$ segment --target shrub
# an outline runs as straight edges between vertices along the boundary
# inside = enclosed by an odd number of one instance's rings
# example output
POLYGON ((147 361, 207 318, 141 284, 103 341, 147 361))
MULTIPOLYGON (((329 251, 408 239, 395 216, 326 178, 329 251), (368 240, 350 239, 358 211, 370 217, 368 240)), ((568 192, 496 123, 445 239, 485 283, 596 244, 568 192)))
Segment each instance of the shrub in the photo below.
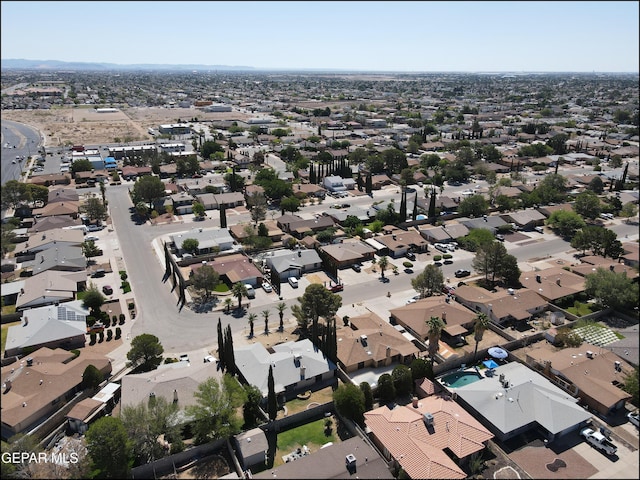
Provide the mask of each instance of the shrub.
POLYGON ((131 292, 131 288, 129 282, 125 281, 123 281, 121 285, 121 287, 123 291, 123 293, 127 293, 131 292))
POLYGON ((128 310, 132 311, 135 307, 134 303, 133 302, 129 302, 131 303, 128 303, 128 310))
POLYGON ((118 321, 118 317, 115 315, 113 315, 111 320, 112 326, 116 326, 116 325, 118 321))
POLYGON ((94 345, 96 343, 96 339, 97 337, 95 333, 91 333, 90 336, 90 345, 94 345))
POLYGON ((408 261, 404 261, 406 262, 403 262, 403 266, 406 268, 411 268, 413 267, 413 263, 408 261))
POLYGON ((120 271, 120 277, 122 281, 126 281, 128 277, 127 273, 124 271, 120 271))
POLYGON ((113 337, 113 333, 111 329, 107 329, 107 333, 106 338, 107 341, 111 341, 113 337))
POLYGON ((121 329, 120 327, 116 327, 115 332, 115 340, 118 340, 121 336, 121 329))
POLYGON ((444 254, 443 253, 442 258, 446 260, 447 259, 451 259, 452 257, 452 255, 450 254, 444 254))
POLYGON ((98 334, 98 343, 102 343, 104 340, 104 333, 105 332, 101 331, 98 334))
POLYGON ((69 350, 72 351, 70 352, 74 354, 74 358, 76 358, 80 355, 80 351, 76 349, 69 350))
POLYGON ((126 317, 125 317, 124 313, 121 313, 119 316, 119 323, 120 325, 124 325, 126 317))
POLYGON ((441 255, 437 255, 433 257, 433 260, 436 261, 436 262, 441 260, 442 258, 442 256, 441 255))

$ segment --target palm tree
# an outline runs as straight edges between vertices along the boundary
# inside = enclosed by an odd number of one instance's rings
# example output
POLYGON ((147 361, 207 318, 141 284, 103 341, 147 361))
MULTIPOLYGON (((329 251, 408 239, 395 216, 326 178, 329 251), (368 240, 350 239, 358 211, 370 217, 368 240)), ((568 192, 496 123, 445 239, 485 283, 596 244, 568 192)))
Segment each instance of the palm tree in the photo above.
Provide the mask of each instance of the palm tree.
POLYGON ((270 311, 268 310, 263 310, 262 313, 265 323, 265 328, 264 333, 267 334, 268 334, 268 321, 270 313, 270 311))
POLYGON ((228 313, 233 303, 232 299, 228 297, 224 300, 225 313, 228 313))
POLYGON ((475 317, 474 328, 474 341, 475 339, 474 362, 475 360, 479 343, 482 340, 484 332, 488 327, 490 322, 490 318, 484 313, 480 313, 475 317))
POLYGON ((384 274, 384 270, 386 269, 389 264, 389 262, 387 256, 382 256, 378 262, 378 266, 380 267, 381 273, 381 278, 385 278, 384 274))
POLYGON ((254 323, 257 317, 254 313, 250 313, 252 314, 249 314, 248 318, 250 329, 250 338, 253 338, 254 336, 254 323))
POLYGON ((240 282, 235 282, 232 288, 232 294, 237 298, 238 302, 238 310, 241 310, 242 306, 242 297, 244 296, 248 296, 248 292, 247 289, 244 284, 240 282))
POLYGON ((440 317, 435 316, 431 316, 429 320, 425 321, 428 327, 428 352, 431 359, 432 365, 434 360, 435 356, 438 351, 439 347, 439 341, 441 333, 445 325, 443 321, 440 317))
POLYGON ((281 302, 276 305, 280 320, 279 330, 281 333, 284 329, 283 323, 284 311, 285 311, 287 307, 286 303, 282 302, 281 302))

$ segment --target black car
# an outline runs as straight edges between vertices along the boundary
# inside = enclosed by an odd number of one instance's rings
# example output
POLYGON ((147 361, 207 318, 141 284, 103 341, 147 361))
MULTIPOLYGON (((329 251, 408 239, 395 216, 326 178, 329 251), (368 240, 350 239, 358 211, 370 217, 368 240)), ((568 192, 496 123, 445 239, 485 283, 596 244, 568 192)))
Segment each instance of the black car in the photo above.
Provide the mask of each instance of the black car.
POLYGON ((455 277, 459 278, 468 276, 472 273, 470 271, 462 269, 460 269, 455 272, 455 277))
POLYGON ((407 252, 405 255, 406 258, 415 262, 416 258, 415 254, 411 252, 407 252))
POLYGON ((356 272, 361 272, 361 265, 359 264, 354 264, 353 266, 352 264, 352 269, 356 272))

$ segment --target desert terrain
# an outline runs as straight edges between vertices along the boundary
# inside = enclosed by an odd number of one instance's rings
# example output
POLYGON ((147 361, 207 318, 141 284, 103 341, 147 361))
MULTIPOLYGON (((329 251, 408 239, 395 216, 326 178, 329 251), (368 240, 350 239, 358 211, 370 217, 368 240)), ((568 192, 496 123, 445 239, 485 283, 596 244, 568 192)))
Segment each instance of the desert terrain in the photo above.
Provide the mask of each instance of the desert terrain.
POLYGON ((152 136, 148 134, 148 128, 157 129, 160 124, 175 123, 179 120, 188 122, 197 117, 198 121, 232 120, 244 121, 252 116, 241 112, 204 112, 193 108, 125 107, 117 112, 98 113, 95 108, 83 107, 65 107, 46 110, 2 110, 3 118, 32 126, 43 132, 47 146, 61 146, 81 144, 89 144, 118 143, 132 141, 152 141, 152 136))

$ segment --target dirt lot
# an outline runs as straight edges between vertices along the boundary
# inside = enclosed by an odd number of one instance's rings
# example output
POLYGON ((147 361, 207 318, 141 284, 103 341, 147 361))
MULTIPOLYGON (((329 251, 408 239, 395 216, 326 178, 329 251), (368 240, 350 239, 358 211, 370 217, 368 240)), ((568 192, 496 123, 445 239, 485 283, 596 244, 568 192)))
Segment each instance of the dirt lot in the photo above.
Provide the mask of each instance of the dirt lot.
POLYGON ((251 116, 240 112, 206 112, 190 108, 171 108, 149 107, 122 108, 119 112, 97 113, 95 108, 83 107, 66 107, 47 110, 2 110, 3 118, 31 125, 44 133, 47 146, 57 146, 77 144, 98 144, 115 142, 116 137, 122 141, 148 141, 154 138, 148 134, 149 126, 157 130, 159 124, 174 123, 179 120, 189 121, 196 117, 199 121, 226 120, 246 120, 251 116))

